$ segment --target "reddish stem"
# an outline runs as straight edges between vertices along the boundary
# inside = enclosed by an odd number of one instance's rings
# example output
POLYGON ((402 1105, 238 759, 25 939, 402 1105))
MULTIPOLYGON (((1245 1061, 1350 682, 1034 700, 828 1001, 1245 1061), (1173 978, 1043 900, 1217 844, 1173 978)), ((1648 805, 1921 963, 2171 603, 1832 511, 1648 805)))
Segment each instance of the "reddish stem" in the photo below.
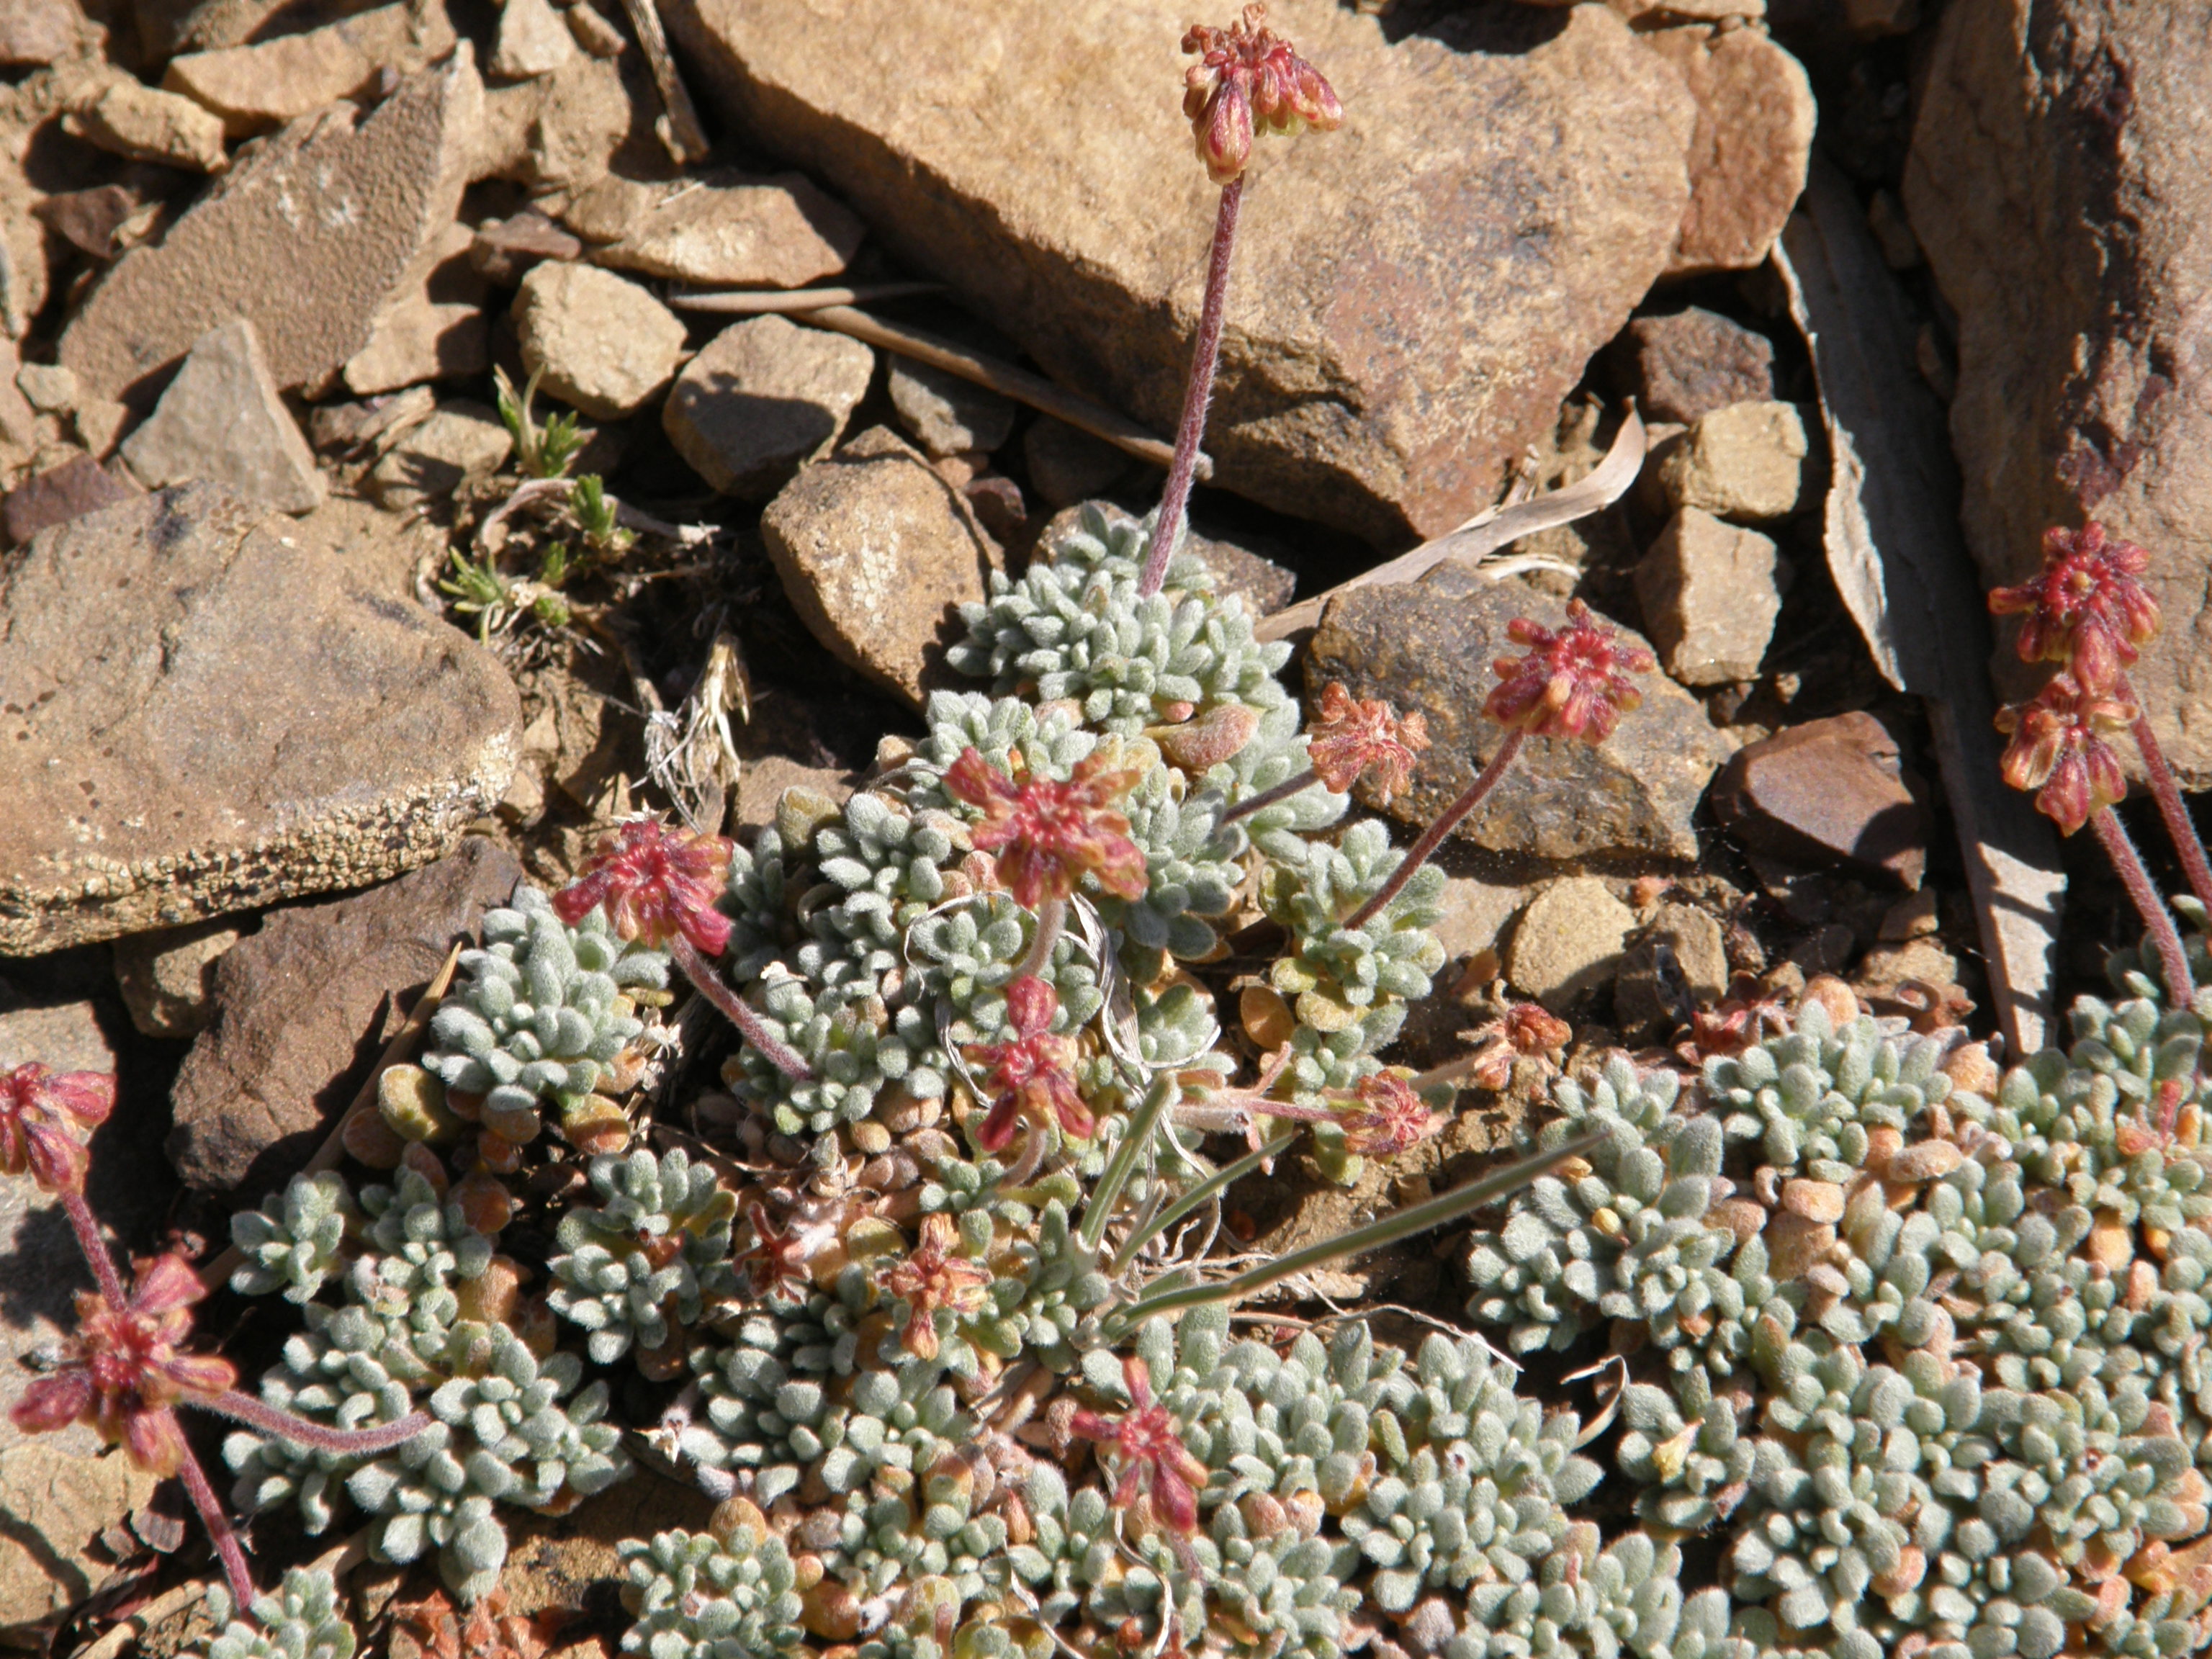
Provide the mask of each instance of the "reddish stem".
POLYGON ((210 1536, 224 1571, 239 1616, 243 1617, 256 1597, 243 1547, 194 1453, 186 1443, 179 1472, 188 1495, 210 1536))
POLYGON ((432 1425, 434 1419, 419 1411, 391 1423, 358 1430, 343 1430, 302 1418, 233 1389, 214 1397, 187 1396, 184 1401, 246 1425, 274 1437, 340 1455, 374 1455, 407 1443, 432 1425))
MULTIPOLYGON (((2193 895, 2209 908, 2212 908, 2212 864, 2181 794, 2176 775, 2164 755, 2147 714, 2138 712, 2131 731, 2144 763, 2150 787, 2183 866, 2186 881, 2193 895)), ((2118 694, 2142 709, 2126 674, 2123 673, 2117 684, 2118 694)))
POLYGON ((2193 1003, 2195 987, 2179 934, 2133 842, 2112 808, 2104 806, 2091 816, 2091 825, 2141 915, 2163 965, 2170 996, 2176 1008, 2187 1008, 2193 1003))
POLYGON ((1138 589, 1140 598, 1158 592, 1164 583, 1170 556, 1179 538, 1197 462, 1217 367, 1231 260, 1243 182, 1240 177, 1222 188, 1211 251, 1199 330, 1169 475, 1138 589))
POLYGON ((64 1191, 60 1196, 81 1250, 93 1273, 102 1297, 114 1308, 122 1309, 128 1297, 111 1251, 101 1235, 97 1219, 82 1193, 64 1191))
POLYGON ((1319 781, 1317 773, 1310 768, 1224 811, 1218 822, 1223 824, 1231 823, 1278 804, 1304 792, 1319 781))
POLYGON ((1446 808, 1411 848, 1381 889, 1346 920, 1346 927, 1361 927, 1393 900, 1451 833, 1490 793, 1519 752, 1524 736, 1519 729, 1509 730, 1494 757, 1466 791, 1446 808))
POLYGON ((813 1077, 809 1064, 770 1027, 767 1018, 737 995, 687 937, 678 933, 670 941, 673 959, 696 989, 737 1027, 744 1039, 782 1073, 797 1081, 808 1081, 813 1077))

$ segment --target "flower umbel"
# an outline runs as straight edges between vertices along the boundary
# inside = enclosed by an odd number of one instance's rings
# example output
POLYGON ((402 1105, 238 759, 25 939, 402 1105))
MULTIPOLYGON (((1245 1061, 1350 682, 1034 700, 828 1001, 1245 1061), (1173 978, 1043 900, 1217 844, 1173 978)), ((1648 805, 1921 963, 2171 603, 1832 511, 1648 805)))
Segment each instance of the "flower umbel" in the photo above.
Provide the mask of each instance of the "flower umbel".
POLYGON ((1350 1107, 1338 1114, 1347 1152, 1364 1157, 1386 1157, 1406 1151, 1436 1133, 1443 1120, 1420 1098, 1404 1076, 1384 1071, 1362 1079, 1356 1087, 1350 1107))
POLYGON ((207 1292, 181 1256, 168 1253, 143 1264, 127 1301, 119 1307, 98 1292, 80 1293, 76 1298, 77 1329, 70 1342, 70 1358, 57 1372, 32 1382, 10 1414, 16 1427, 26 1432, 50 1431, 79 1420, 93 1425, 109 1443, 123 1444, 137 1465, 163 1478, 178 1473, 187 1450, 171 1406, 187 1395, 211 1401, 234 1386, 237 1372, 228 1362, 216 1357, 182 1354, 176 1351, 191 1330, 190 1306, 207 1292))
POLYGON ((1200 62, 1187 70, 1184 112, 1192 123, 1199 152, 1214 184, 1226 185, 1239 178, 1247 166, 1255 128, 1288 135, 1303 130, 1333 131, 1342 123, 1342 107, 1328 82, 1284 39, 1266 27, 1267 6, 1257 3, 1245 5, 1239 21, 1224 28, 1194 24, 1184 36, 1182 50, 1200 54, 1200 62))
POLYGON ((1129 821, 1112 805, 1143 776, 1140 767, 1117 768, 1103 755, 1095 753, 1079 763, 1066 782, 1035 778, 1019 784, 997 770, 972 746, 964 750, 943 775, 947 793, 983 813, 971 836, 976 848, 998 853, 997 872, 1018 902, 1030 909, 1071 896, 1085 872, 1094 873, 1105 890, 1131 901, 1144 896, 1149 881, 1143 854, 1129 837, 1129 821))
POLYGON ((1996 716, 1996 726, 2012 737, 2000 762, 2004 781, 2016 789, 2036 792, 2036 806, 2070 836, 2096 812, 2123 799, 2127 782, 2106 734, 2130 725, 2137 713, 2132 705, 2115 697, 2091 691, 2069 673, 2056 674, 2030 702, 2005 708, 1996 716))
POLYGON ((726 878, 732 849, 729 842, 641 818, 625 823, 603 837, 578 880, 553 896, 552 908, 563 921, 574 926, 598 904, 605 903, 615 930, 624 938, 659 947, 679 934, 707 957, 718 957, 726 945, 732 923, 714 906, 726 878))
POLYGON ((880 1282, 887 1293, 908 1302, 910 1315, 902 1336, 906 1351, 924 1361, 936 1358, 940 1348, 935 1318, 937 1312, 971 1313, 981 1310, 994 1276, 988 1267, 953 1253, 958 1237, 951 1218, 940 1212, 925 1217, 921 1228, 921 1242, 906 1258, 885 1267, 880 1282))
POLYGON ((111 1075, 89 1072, 57 1073, 41 1063, 29 1062, 0 1075, 0 1174, 21 1175, 27 1169, 43 1190, 82 1193, 89 1157, 79 1131, 88 1133, 107 1118, 115 1102, 115 1079, 111 1075))
POLYGON ((1130 1354, 1122 1359, 1125 1385, 1132 1403, 1131 1409, 1115 1420, 1086 1410, 1077 1410, 1068 1420, 1073 1434, 1114 1447, 1120 1457, 1121 1469, 1115 1489, 1115 1504, 1126 1509, 1141 1495, 1148 1498, 1152 1516, 1170 1531, 1188 1536, 1197 1529, 1197 1492, 1209 1478, 1206 1468, 1182 1442, 1167 1408, 1154 1402, 1146 1361, 1130 1354))
POLYGON ((988 1068, 986 1082, 994 1097, 991 1109, 975 1139, 984 1152, 1001 1152, 1012 1140, 1018 1120, 1026 1119, 1037 1126, 1055 1119, 1066 1134, 1085 1139, 1094 1132, 1095 1118, 1076 1090, 1070 1071, 1073 1045, 1068 1037, 1050 1033, 1049 1027, 1059 1005, 1052 987, 1034 975, 1024 975, 1008 985, 1006 996, 1014 1038, 1004 1043, 971 1045, 963 1052, 972 1065, 988 1068))
POLYGON ((1382 804, 1407 787, 1417 754, 1430 745, 1425 715, 1418 711, 1400 718, 1385 700, 1353 698, 1342 684, 1332 681, 1324 687, 1310 734, 1310 757, 1315 773, 1332 793, 1346 793, 1363 774, 1370 775, 1382 804))
POLYGON ((1587 605, 1577 599, 1569 603, 1567 625, 1553 631, 1523 617, 1508 623, 1508 638, 1531 649, 1525 657, 1498 659, 1492 667, 1503 683, 1492 690, 1485 704, 1485 714, 1502 726, 1533 736, 1578 738, 1595 745, 1609 738, 1622 714, 1639 706, 1642 694, 1626 676, 1650 672, 1657 664, 1650 651, 1620 642, 1616 630, 1595 621, 1587 605))
POLYGON ((2019 586, 1995 588, 1987 598, 1993 615, 2026 614, 2016 646, 2022 661, 2052 660, 2067 663, 2075 681, 2091 692, 2107 693, 2160 628, 2160 614, 2155 599, 2138 579, 2149 566, 2147 550, 2126 541, 2110 538, 2103 526, 2091 521, 2078 531, 2053 527, 2044 535, 2045 563, 2039 575, 2019 586))

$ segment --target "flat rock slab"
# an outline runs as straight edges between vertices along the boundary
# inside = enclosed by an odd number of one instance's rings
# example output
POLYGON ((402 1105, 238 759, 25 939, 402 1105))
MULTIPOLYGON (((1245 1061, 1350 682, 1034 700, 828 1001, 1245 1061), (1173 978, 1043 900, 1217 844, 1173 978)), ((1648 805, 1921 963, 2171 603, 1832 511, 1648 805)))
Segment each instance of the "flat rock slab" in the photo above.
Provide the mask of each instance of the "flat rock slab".
POLYGON ((520 707, 507 673, 489 653, 415 604, 389 571, 379 580, 367 526, 349 535, 312 535, 214 484, 166 491, 46 532, 0 569, 0 785, 11 805, 0 822, 0 953, 27 954, 202 919, 274 901, 384 879, 438 856, 504 792, 514 765, 520 707))
MULTIPOLYGON (((1668 262, 1690 195, 1686 155, 1698 113, 1680 75, 1603 7, 1466 9, 1391 44, 1382 21, 1325 0, 1281 0, 1270 21, 1331 79, 1348 112, 1340 133, 1260 143, 1247 186, 1209 448, 1224 483, 1284 510, 1386 536, 1440 532, 1487 503, 1520 451, 1555 422, 1560 399, 1668 262)), ((1165 433, 1177 416, 1218 191, 1207 183, 1177 100, 1188 10, 1179 0, 675 0, 669 21, 694 63, 757 136, 836 187, 896 252, 950 283, 1063 382, 1103 396, 1165 433)))
MULTIPOLYGON (((2163 605, 2166 628, 2130 675, 2167 756, 2193 788, 2212 781, 2212 337, 2204 325, 2212 284, 2204 229, 2211 222, 2212 43, 2200 8, 2086 0, 1961 0, 1945 9, 1928 64, 1904 185, 1905 204, 1939 287, 1959 316, 1958 384, 1949 417, 1964 481, 1963 526, 1985 583, 2017 584, 2039 568, 2042 531, 2092 517, 2154 555, 2146 580, 2163 605)), ((2003 623, 1998 667, 2006 696, 2025 696, 2047 677, 2047 665, 2021 666, 2012 653, 2018 620, 2003 623)))
POLYGON ((873 428, 831 458, 804 468, 770 504, 762 520, 762 534, 794 607, 809 629, 834 655, 918 708, 946 643, 963 635, 957 607, 985 599, 989 574, 1000 564, 1000 550, 977 523, 963 496, 935 472, 924 457, 885 428, 873 428))
MULTIPOLYGON (((1421 583, 1355 588, 1331 601, 1310 645, 1306 673, 1310 695, 1336 679, 1358 697, 1389 699, 1400 711, 1425 713, 1433 746, 1420 757, 1410 790, 1392 799, 1385 810, 1404 822, 1425 826, 1468 786, 1502 739, 1502 730, 1480 712, 1495 680, 1492 659, 1521 652, 1504 632, 1516 616, 1555 629, 1565 622, 1565 602, 1508 580, 1495 582, 1445 567, 1421 583)), ((1692 860, 1699 851, 1692 816, 1711 775, 1729 754, 1729 740, 1711 726, 1698 701, 1656 672, 1639 678, 1644 700, 1596 749, 1572 740, 1532 739, 1485 804, 1455 834, 1488 849, 1560 860, 1619 853, 1692 860)), ((1357 789, 1363 804, 1379 806, 1364 781, 1357 789)), ((1623 639, 1644 643, 1624 628, 1623 639)))
POLYGON ((158 242, 126 252, 81 307, 60 343, 59 356, 89 398, 143 395, 142 382, 167 368, 210 329, 239 315, 253 321, 278 388, 319 387, 368 342, 380 310, 417 289, 440 236, 456 217, 483 104, 482 87, 465 43, 447 64, 405 78, 394 94, 356 124, 355 106, 342 103, 289 125, 248 154, 158 242))
POLYGON ((161 1483, 155 1476, 138 1469, 119 1451, 103 1456, 51 1443, 56 1436, 0 1451, 0 1637, 21 1634, 89 1596, 115 1568, 117 1559, 99 1542, 100 1534, 149 1502, 161 1483))
POLYGON ((353 897, 272 912, 260 931, 225 952, 214 970, 216 1019, 197 1040, 176 1079, 168 1155, 186 1183, 204 1189, 273 1184, 305 1163, 359 1085, 361 1062, 374 1058, 404 1012, 392 1000, 426 984, 437 972, 454 940, 474 932, 485 908, 506 902, 525 872, 511 854, 491 842, 471 837, 453 854, 386 885, 353 897))
POLYGON ((698 284, 798 288, 843 270, 859 247, 865 230, 857 216, 799 174, 752 179, 731 175, 678 191, 646 212, 623 238, 593 256, 602 263, 659 277, 698 284))
POLYGON ((180 56, 169 61, 162 83, 218 114, 230 137, 240 137, 314 112, 336 100, 366 94, 386 70, 401 75, 414 73, 452 51, 457 37, 442 4, 402 3, 386 5, 325 27, 247 45, 180 56))

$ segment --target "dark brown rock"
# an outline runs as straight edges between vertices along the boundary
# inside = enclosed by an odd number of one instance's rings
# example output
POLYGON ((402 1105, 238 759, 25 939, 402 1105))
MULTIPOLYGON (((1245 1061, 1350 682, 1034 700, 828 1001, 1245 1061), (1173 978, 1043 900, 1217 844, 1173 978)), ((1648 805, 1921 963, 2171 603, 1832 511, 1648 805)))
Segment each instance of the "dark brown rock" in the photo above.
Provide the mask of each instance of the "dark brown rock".
MULTIPOLYGON (((1402 712, 1423 711, 1433 744, 1416 766, 1412 789, 1392 799, 1386 810, 1402 821, 1425 825, 1469 785, 1503 735, 1480 712, 1494 679, 1492 659, 1519 650, 1505 636, 1506 623, 1517 616, 1554 628, 1565 619, 1565 602, 1510 580, 1495 581, 1446 567, 1420 583, 1355 588, 1330 601, 1309 648, 1306 673, 1310 694, 1333 679, 1343 682, 1355 696, 1386 698, 1402 712)), ((1561 860, 1618 852, 1694 859, 1699 848, 1691 817, 1706 784, 1727 755, 1727 743, 1690 695, 1655 672, 1639 680, 1644 702, 1596 749, 1570 740, 1533 739, 1485 804, 1455 833, 1486 848, 1561 860)), ((1364 783, 1358 793, 1364 804, 1376 805, 1364 783)))
POLYGON ((1729 763, 1713 787, 1714 810, 1734 838, 1753 850, 1793 864, 1825 866, 1838 860, 1909 889, 1918 887, 1926 866, 1925 823, 1921 810, 1902 779, 1898 744, 1879 720, 1861 711, 1804 723, 1744 747, 1729 763))
POLYGON ((0 528, 4 528, 7 544, 13 546, 26 543, 39 532, 137 498, 143 492, 133 483, 120 480, 91 456, 82 453, 34 477, 9 494, 0 513, 0 528))
MULTIPOLYGON (((2198 8, 2095 0, 1960 0, 1945 9, 1929 63, 1903 188, 1905 204, 1938 286, 1958 315, 1958 383, 1949 416, 1964 479, 1963 525, 1985 584, 2018 583, 2039 566, 2043 529, 2093 517, 2154 556, 2148 580, 2164 606, 2166 628, 2130 676, 2167 756, 2196 788, 2212 784, 2212 334, 2205 327, 2201 228, 2211 218, 2212 44, 2198 8)), ((2048 672, 2016 664, 2006 621, 1998 656, 2008 693, 2021 696, 2048 672)))
POLYGON ((0 568, 0 788, 10 806, 0 821, 0 953, 28 954, 384 879, 439 856, 506 789, 517 750, 520 704, 506 672, 483 647, 417 606, 409 588, 418 544, 363 504, 335 501, 307 521, 272 520, 221 486, 192 484, 46 531, 0 568))
POLYGON ((355 897, 272 911, 259 933, 239 942, 215 967, 216 1019, 195 1043, 177 1078, 168 1155, 188 1185, 211 1189, 273 1184, 306 1161, 357 1089, 364 1072, 418 989, 436 973, 454 940, 473 933, 485 908, 506 902, 524 872, 510 854, 491 842, 470 838, 457 852, 398 880, 355 897))
MULTIPOLYGON (((1351 112, 1344 133, 1260 143, 1248 181, 1209 449, 1224 484, 1285 510, 1384 535, 1445 530, 1487 502, 1522 449, 1555 421, 1561 399, 1669 261, 1689 198, 1688 150, 1698 112, 1681 76, 1602 6, 1549 13, 1499 5, 1448 9, 1395 40, 1383 20, 1328 0, 1279 0, 1270 21, 1333 80, 1351 112)), ((830 11, 805 0, 675 0, 668 19, 687 58, 753 133, 842 193, 893 252, 947 282, 1058 377, 1167 432, 1177 419, 1216 203, 1173 92, 1189 11, 1178 0, 851 0, 830 11)))
POLYGON ((40 219, 71 245, 96 258, 106 259, 113 254, 115 233, 142 205, 134 193, 121 185, 112 184, 51 196, 37 204, 34 210, 40 219))
POLYGON ((380 310, 417 292, 459 207, 483 94, 465 44, 446 64, 414 75, 356 126, 354 106, 344 103, 293 123, 250 152, 157 242, 134 248, 117 261, 77 313, 60 342, 59 360, 76 372, 87 398, 122 398, 174 362, 209 330, 240 315, 253 322, 279 388, 319 387, 369 341, 380 310))
POLYGON ((574 261, 584 252, 580 240, 536 210, 526 210, 506 219, 481 227, 476 231, 469 256, 472 266, 489 281, 502 286, 514 285, 532 266, 544 260, 574 261))
POLYGON ((1771 400, 1775 397, 1772 343, 1765 337, 1713 312, 1693 307, 1670 314, 1637 318, 1624 333, 1634 388, 1646 419, 1687 423, 1714 410, 1739 402, 1771 400))

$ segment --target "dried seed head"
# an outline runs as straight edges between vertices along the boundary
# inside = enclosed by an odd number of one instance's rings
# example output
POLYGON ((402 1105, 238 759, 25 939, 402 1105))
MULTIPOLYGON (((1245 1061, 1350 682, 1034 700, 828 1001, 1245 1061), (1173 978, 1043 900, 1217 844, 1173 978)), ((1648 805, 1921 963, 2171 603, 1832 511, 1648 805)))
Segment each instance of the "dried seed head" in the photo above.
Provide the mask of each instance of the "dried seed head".
POLYGON ((1609 737, 1622 714, 1639 706, 1641 693, 1626 676, 1651 672, 1657 665, 1650 651, 1620 642, 1615 629, 1597 622, 1585 604, 1571 600, 1566 626, 1550 630, 1524 617, 1509 623, 1508 638, 1530 649, 1525 657, 1497 659, 1492 666, 1502 683, 1489 695, 1484 710, 1495 722, 1532 736, 1577 738, 1595 745, 1609 737))
POLYGON ((1191 120, 1198 151, 1214 184, 1226 185, 1239 179, 1249 162, 1255 130, 1290 135, 1304 130, 1333 131, 1341 124, 1343 109, 1328 82, 1285 40, 1266 27, 1267 7, 1256 3, 1244 5, 1240 20, 1224 28, 1195 24, 1186 33, 1181 48, 1200 58, 1185 74, 1184 113, 1191 120))
POLYGON ((2103 526, 2092 521, 2075 532, 2055 527, 2045 532, 2043 569, 2027 583, 1991 590, 1987 600, 1992 614, 2025 614, 2016 647, 2022 660, 2064 662, 2078 684, 2093 693, 2110 692, 2123 671, 2137 660, 2137 648, 2156 636, 2161 623, 2157 602, 2139 580, 2149 564, 2148 551, 2130 543, 2110 538, 2103 526))
POLYGON ((2136 707, 2116 697, 2092 691, 2071 674, 2062 672, 2052 677, 2033 700, 2001 710, 1995 723, 2011 738, 2000 763, 2004 781, 2014 788, 2035 791, 2036 806, 2069 836, 2080 829, 2095 812, 2125 798, 2126 781, 2106 734, 2124 729, 2136 718, 2136 707))
POLYGON ((1425 716, 1419 711, 1400 718, 1385 700, 1353 698, 1340 682, 1325 684, 1310 732, 1310 757, 1316 774, 1333 793, 1346 793, 1363 774, 1370 775, 1382 803, 1407 788, 1418 753, 1430 746, 1425 716))
POLYGON ((55 1193, 82 1191, 89 1156, 82 1138, 106 1120, 115 1103, 115 1079, 112 1075, 88 1072, 58 1073, 41 1063, 32 1061, 0 1074, 0 1173, 15 1176, 28 1171, 40 1188, 55 1193))

